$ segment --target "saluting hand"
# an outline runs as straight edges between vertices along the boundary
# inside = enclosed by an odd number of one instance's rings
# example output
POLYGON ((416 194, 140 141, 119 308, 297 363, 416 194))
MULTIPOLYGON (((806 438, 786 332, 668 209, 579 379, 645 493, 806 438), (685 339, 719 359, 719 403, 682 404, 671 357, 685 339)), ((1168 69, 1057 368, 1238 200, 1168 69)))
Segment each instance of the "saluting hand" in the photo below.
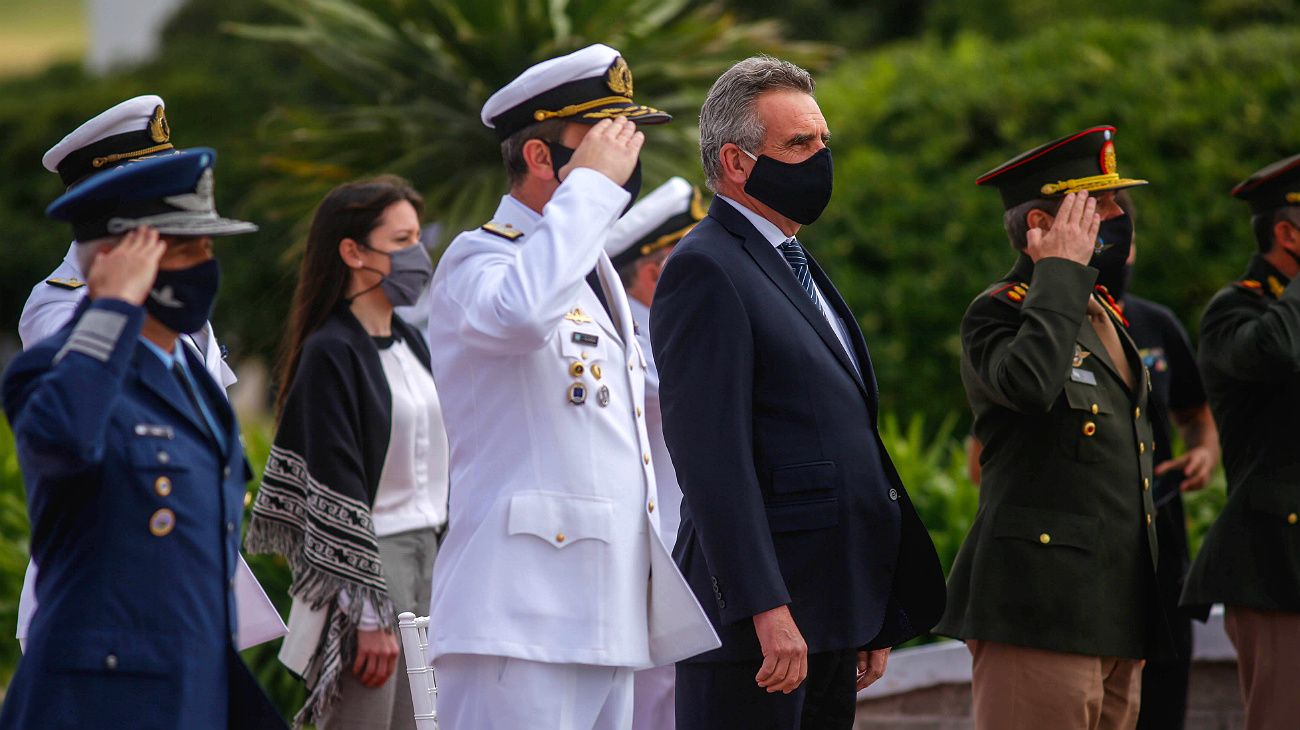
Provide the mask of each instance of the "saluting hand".
POLYGON ((147 227, 139 227, 127 233, 118 244, 110 248, 102 248, 97 252, 87 279, 88 292, 91 299, 108 298, 122 300, 138 306, 143 304, 150 292, 157 274, 159 262, 166 249, 166 243, 161 240, 157 230, 147 227))
POLYGON ((790 613, 788 606, 784 605, 756 615, 753 619, 764 659, 763 663, 755 678, 758 685, 771 693, 779 691, 788 694, 798 688, 808 674, 807 646, 790 613))
POLYGON ((598 171, 620 186, 629 179, 635 167, 644 139, 644 133, 637 131, 634 123, 624 118, 614 120, 606 119, 593 126, 576 149, 570 161, 560 172, 560 180, 566 179, 571 170, 580 167, 586 167, 598 171))
POLYGON ((1086 190, 1066 195, 1049 230, 1045 232, 1037 228, 1030 228, 1027 232, 1027 254, 1036 263, 1044 258, 1055 257, 1064 258, 1086 266, 1093 256, 1101 220, 1096 211, 1096 199, 1089 196, 1086 190))

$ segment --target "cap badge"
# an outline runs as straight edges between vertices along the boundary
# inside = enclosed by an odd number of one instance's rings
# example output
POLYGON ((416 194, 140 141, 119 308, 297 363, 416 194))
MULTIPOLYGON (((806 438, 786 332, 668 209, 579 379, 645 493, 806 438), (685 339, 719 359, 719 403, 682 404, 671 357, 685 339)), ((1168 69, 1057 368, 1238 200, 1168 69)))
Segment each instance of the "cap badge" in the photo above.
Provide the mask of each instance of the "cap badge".
POLYGON ((170 128, 162 105, 157 105, 149 122, 148 127, 148 131, 152 140, 156 143, 160 144, 170 141, 170 128))
POLYGON ((1100 163, 1102 174, 1117 174, 1117 159, 1114 144, 1110 141, 1106 141, 1102 147, 1100 154, 1100 163))
POLYGON ((630 69, 621 56, 616 58, 609 68, 607 75, 607 85, 613 93, 630 98, 633 96, 633 79, 630 69))
POLYGON ((577 323, 590 323, 594 321, 591 317, 584 313, 580 307, 576 307, 564 315, 563 319, 577 323))
POLYGON ((212 168, 208 168, 203 171, 193 193, 164 197, 165 202, 176 208, 186 211, 200 213, 215 213, 214 190, 214 178, 212 168))

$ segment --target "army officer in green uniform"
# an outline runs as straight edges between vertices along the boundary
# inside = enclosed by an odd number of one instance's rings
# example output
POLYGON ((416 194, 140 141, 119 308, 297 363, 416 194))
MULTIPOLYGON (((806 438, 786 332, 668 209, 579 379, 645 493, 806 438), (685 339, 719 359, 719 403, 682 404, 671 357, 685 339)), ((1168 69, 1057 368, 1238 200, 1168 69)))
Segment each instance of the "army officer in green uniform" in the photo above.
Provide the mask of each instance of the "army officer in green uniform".
POLYGON ((1244 276, 1214 296, 1202 319, 1199 362, 1213 414, 1219 425, 1229 501, 1208 534, 1187 579, 1182 602, 1204 614, 1214 602, 1226 604, 1225 627, 1238 652, 1239 677, 1246 713, 1245 730, 1291 730, 1300 726, 1300 313, 1300 159, 1299 154, 1265 167, 1238 185, 1231 193, 1250 204, 1257 247, 1244 276))
POLYGON ((974 413, 974 435, 984 444, 979 510, 950 574, 948 610, 935 632, 965 639, 973 657, 974 716, 978 730, 1134 728, 1138 716, 1142 659, 1169 641, 1155 596, 1156 538, 1151 490, 1153 462, 1152 425, 1147 410, 1150 381, 1124 320, 1104 291, 1095 289, 1098 270, 1088 265, 1098 253, 1097 233, 1101 220, 1122 215, 1113 191, 1146 183, 1118 175, 1113 127, 1098 126, 1030 150, 983 175, 976 183, 999 189, 1005 208, 1004 227, 1019 256, 1011 271, 972 301, 961 324, 963 382, 974 413))

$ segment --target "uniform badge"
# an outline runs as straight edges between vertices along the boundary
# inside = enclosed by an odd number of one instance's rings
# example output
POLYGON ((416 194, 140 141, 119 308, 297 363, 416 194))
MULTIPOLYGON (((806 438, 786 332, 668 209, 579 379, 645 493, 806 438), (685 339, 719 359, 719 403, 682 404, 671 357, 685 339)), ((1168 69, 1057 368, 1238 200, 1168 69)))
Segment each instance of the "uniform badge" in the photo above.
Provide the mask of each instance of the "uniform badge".
POLYGON ((149 521, 149 527, 151 534, 157 537, 163 537, 167 535, 174 529, 176 522, 174 511, 164 508, 154 512, 149 521))
POLYGON ((1283 285, 1277 277, 1271 275, 1267 277, 1268 287, 1274 298, 1280 298, 1285 290, 1285 285, 1283 285))
POLYGON ((1092 354, 1090 352, 1085 350, 1080 346, 1076 344, 1074 355, 1072 361, 1072 368, 1080 368, 1082 365, 1084 360, 1092 354))
POLYGON ((581 405, 585 403, 587 398, 587 389, 585 385, 581 383, 573 383, 568 390, 568 399, 571 404, 576 405, 581 405))
POLYGON ((607 71, 606 84, 613 93, 630 99, 633 95, 634 86, 632 74, 624 59, 620 56, 615 59, 607 71))
POLYGON ((503 223, 490 222, 485 224, 481 228, 485 231, 513 242, 524 235, 524 233, 512 227, 511 225, 503 223))
POLYGON ((58 288, 70 290, 76 290, 86 286, 86 283, 76 278, 64 278, 56 277, 45 280, 47 284, 58 288))
POLYGON ((156 424, 138 423, 133 430, 136 436, 143 437, 147 437, 173 439, 174 435, 173 429, 169 426, 156 424))
POLYGON ((596 380, 600 380, 602 376, 602 370, 600 364, 593 364, 590 369, 591 374, 596 380))
POLYGON ((580 361, 575 361, 570 364, 569 371, 570 376, 577 378, 581 377, 585 371, 585 367, 580 361))
MULTIPOLYGON (((571 337, 572 342, 580 345, 595 346, 599 343, 599 336, 587 333, 579 332, 574 332, 571 337)), ((580 316, 585 317, 586 315, 582 313, 580 309, 573 310, 580 316)), ((590 321, 589 317, 586 321, 590 321)))
POLYGON ((610 391, 608 386, 601 386, 597 393, 597 402, 602 407, 607 407, 610 402, 610 391))
POLYGON ((564 315, 564 319, 570 321, 581 324, 590 323, 595 322, 591 317, 584 313, 580 307, 576 307, 564 315))
POLYGON ((1091 371, 1076 367, 1071 370, 1070 377, 1071 381, 1093 386, 1097 385, 1096 375, 1091 371))

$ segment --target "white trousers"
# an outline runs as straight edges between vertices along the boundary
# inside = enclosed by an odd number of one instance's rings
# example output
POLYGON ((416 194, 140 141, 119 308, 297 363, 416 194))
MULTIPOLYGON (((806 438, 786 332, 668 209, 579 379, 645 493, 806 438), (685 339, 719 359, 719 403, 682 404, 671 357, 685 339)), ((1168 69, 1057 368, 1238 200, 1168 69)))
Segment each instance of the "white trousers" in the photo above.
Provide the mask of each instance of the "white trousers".
POLYGON ((632 723, 633 699, 633 672, 630 668, 536 662, 514 658, 486 655, 452 654, 439 657, 434 663, 438 688, 437 707, 440 730, 520 730, 530 728, 553 730, 630 730, 632 723))
POLYGON ((634 677, 634 713, 632 730, 675 730, 675 665, 671 664, 635 672, 634 677))

